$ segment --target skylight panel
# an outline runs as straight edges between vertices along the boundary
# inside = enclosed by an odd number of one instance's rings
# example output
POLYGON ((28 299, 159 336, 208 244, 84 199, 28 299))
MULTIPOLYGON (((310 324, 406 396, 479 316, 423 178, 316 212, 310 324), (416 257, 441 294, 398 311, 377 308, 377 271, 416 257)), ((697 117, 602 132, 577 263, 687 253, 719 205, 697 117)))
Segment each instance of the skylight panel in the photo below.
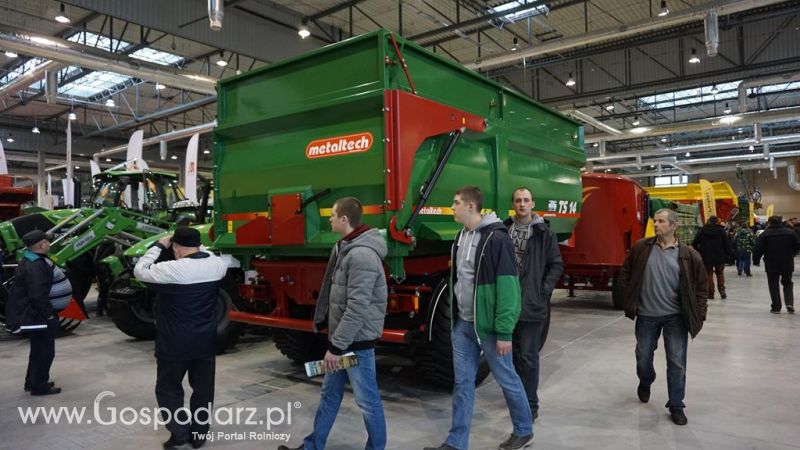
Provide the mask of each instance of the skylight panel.
POLYGON ((95 71, 77 80, 67 84, 59 88, 59 93, 79 97, 90 97, 124 83, 130 79, 129 77, 106 71, 95 71))
MULTIPOLYGON (((549 13, 549 7, 545 4, 538 3, 536 4, 531 4, 530 8, 524 8, 508 14, 498 17, 499 20, 511 23, 534 16, 541 15, 545 15, 549 13)), ((534 3, 526 0, 514 0, 489 8, 488 12, 491 14, 500 13, 524 6, 530 3, 534 3)))
POLYGON ((40 64, 44 63, 46 60, 42 58, 31 58, 12 70, 7 73, 0 78, 0 86, 8 84, 14 80, 40 64))
POLYGON ((147 47, 130 54, 130 57, 162 65, 173 65, 183 60, 184 58, 173 54, 157 50, 147 47))

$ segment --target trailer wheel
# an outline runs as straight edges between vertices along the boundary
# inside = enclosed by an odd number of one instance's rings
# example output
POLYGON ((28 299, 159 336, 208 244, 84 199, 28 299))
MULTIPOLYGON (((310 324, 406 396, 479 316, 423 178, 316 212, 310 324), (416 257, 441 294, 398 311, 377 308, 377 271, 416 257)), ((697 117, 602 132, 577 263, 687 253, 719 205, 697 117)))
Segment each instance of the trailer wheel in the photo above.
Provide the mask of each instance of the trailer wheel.
POLYGON ((117 328, 128 336, 141 340, 151 340, 155 338, 155 327, 154 310, 152 302, 148 300, 146 291, 142 289, 135 289, 130 287, 130 277, 123 276, 113 281, 109 287, 108 314, 117 328))
POLYGON ((612 281, 612 291, 611 293, 613 305, 615 309, 620 310, 624 309, 623 300, 623 296, 622 287, 618 281, 618 275, 615 275, 612 281))
POLYGON ((319 360, 323 358, 327 349, 324 339, 314 333, 287 329, 271 328, 273 341, 277 349, 284 355, 295 362, 302 363, 319 360))
MULTIPOLYGON (((429 308, 434 308, 428 320, 424 343, 415 345, 411 350, 413 363, 420 376, 435 386, 446 388, 452 388, 454 382, 453 355, 451 336, 451 313, 448 282, 445 280, 441 280, 434 291, 429 304, 429 308)), ((480 384, 489 374, 490 370, 486 359, 481 356, 476 377, 476 385, 480 384)))
POLYGON ((217 326, 217 335, 216 344, 217 354, 221 354, 227 349, 235 346, 239 339, 245 328, 245 324, 231 321, 229 317, 230 310, 238 310, 244 306, 244 301, 238 294, 236 286, 243 276, 242 274, 230 270, 222 282, 219 291, 218 299, 217 326))

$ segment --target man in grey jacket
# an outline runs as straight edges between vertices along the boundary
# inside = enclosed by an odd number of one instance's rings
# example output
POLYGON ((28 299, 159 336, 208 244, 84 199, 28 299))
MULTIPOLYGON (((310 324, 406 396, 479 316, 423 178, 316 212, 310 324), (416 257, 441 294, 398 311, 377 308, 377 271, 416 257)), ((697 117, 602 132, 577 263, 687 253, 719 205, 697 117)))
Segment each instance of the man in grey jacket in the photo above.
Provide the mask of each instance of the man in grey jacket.
POLYGON ((533 212, 535 204, 532 192, 525 187, 519 187, 512 194, 512 204, 515 214, 504 222, 514 244, 516 260, 518 265, 522 298, 520 317, 514 332, 514 365, 523 383, 534 420, 538 417, 539 399, 537 394, 539 377, 539 351, 542 344, 542 331, 548 315, 550 298, 557 282, 563 271, 563 264, 556 236, 542 217, 533 212))
MULTIPOLYGON (((324 449, 343 397, 345 382, 349 379, 357 405, 361 408, 368 435, 366 450, 384 449, 386 445, 386 423, 377 383, 374 346, 382 334, 387 303, 387 286, 382 260, 387 254, 385 239, 377 230, 361 223, 363 207, 355 197, 346 197, 335 201, 330 220, 332 230, 343 237, 332 250, 316 305, 314 323, 315 331, 328 328, 328 350, 323 358, 326 370, 321 391, 321 399, 314 420, 314 429, 295 450, 313 450, 324 449), (342 355, 351 352, 357 357, 357 365, 340 372, 338 363, 342 355)), ((286 446, 281 445, 277 450, 291 450, 286 446)))

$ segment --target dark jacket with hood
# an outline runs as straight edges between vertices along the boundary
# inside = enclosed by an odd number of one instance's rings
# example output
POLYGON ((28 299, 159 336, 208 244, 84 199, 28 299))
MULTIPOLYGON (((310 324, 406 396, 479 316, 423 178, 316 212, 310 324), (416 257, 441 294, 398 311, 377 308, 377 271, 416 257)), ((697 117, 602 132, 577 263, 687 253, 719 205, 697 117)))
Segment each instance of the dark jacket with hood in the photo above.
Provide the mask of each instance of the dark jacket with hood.
POLYGON ((483 225, 470 232, 463 229, 457 234, 451 250, 451 267, 449 297, 453 318, 457 317, 458 307, 454 293, 458 280, 458 261, 462 258, 458 251, 463 247, 465 251, 474 246, 472 242, 475 237, 465 238, 470 233, 479 235, 477 244, 474 249, 475 254, 467 253, 467 259, 473 254, 474 274, 472 297, 475 331, 480 339, 494 334, 499 341, 511 341, 514 329, 519 318, 521 297, 514 249, 506 226, 491 213, 484 216, 483 225))
MULTIPOLYGON (((680 303, 681 315, 692 338, 696 337, 702 328, 707 312, 707 273, 700 255, 695 250, 678 241, 680 284, 680 303)), ((636 319, 645 271, 650 254, 657 243, 656 237, 640 239, 633 247, 626 258, 618 278, 622 291, 624 308, 626 317, 636 319)))
POLYGON ((15 272, 15 280, 9 294, 9 300, 6 306, 6 328, 12 332, 41 330, 47 328, 47 319, 54 315, 54 310, 50 302, 50 293, 54 277, 52 268, 46 257, 26 249, 15 272))
POLYGON ((324 328, 328 328, 328 349, 332 354, 341 355, 348 351, 372 348, 382 334, 386 312, 388 292, 382 260, 388 254, 385 239, 377 229, 367 227, 362 225, 337 243, 331 252, 320 292, 316 302, 314 321, 314 331, 318 332, 324 328))
POLYGON ((701 255, 704 263, 706 267, 714 267, 724 265, 726 260, 726 256, 732 255, 733 251, 732 245, 729 237, 723 226, 715 224, 705 224, 697 233, 693 241, 692 245, 701 255))
POLYGON ((753 254, 753 261, 755 265, 758 265, 762 256, 764 259, 766 272, 781 273, 794 272, 794 257, 800 249, 800 238, 793 230, 786 226, 782 225, 770 225, 763 233, 758 236, 753 254))
MULTIPOLYGON (((556 284, 563 271, 563 263, 559 248, 556 234, 549 228, 549 224, 540 216, 533 213, 533 220, 530 225, 531 230, 519 269, 519 277, 522 296, 520 316, 519 321, 542 321, 546 319, 549 301, 556 284)), ((503 222, 511 234, 514 224, 514 218, 509 218, 503 222)))

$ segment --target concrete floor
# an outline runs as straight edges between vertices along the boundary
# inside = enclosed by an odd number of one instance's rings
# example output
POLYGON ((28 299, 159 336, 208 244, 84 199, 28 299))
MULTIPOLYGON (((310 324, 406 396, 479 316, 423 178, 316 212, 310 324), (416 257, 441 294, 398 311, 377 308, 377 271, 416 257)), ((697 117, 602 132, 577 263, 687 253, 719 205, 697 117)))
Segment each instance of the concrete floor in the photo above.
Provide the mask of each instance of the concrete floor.
MULTIPOLYGON (((611 308, 608 293, 581 293, 571 300, 561 291, 555 295, 550 336, 542 352, 541 411, 535 426, 535 449, 800 449, 800 388, 795 377, 800 373, 800 315, 770 315, 765 273, 757 267, 752 278, 739 278, 727 267, 729 299, 711 301, 708 321, 697 339, 690 343, 686 405, 689 424, 683 428, 673 425, 664 406, 666 395, 664 354, 660 346, 656 356, 658 376, 650 403, 642 404, 636 399, 633 323, 611 308)), ((28 353, 27 341, 6 337, 0 339, 0 360, 3 366, 0 393, 0 449, 129 449, 158 448, 168 434, 162 427, 155 431, 152 425, 100 425, 93 417, 94 400, 103 390, 115 393, 99 401, 99 420, 108 421, 113 407, 129 422, 134 419, 131 411, 123 412, 125 407, 154 409, 155 368, 151 342, 136 342, 121 334, 106 317, 83 323, 72 335, 58 339, 52 378, 65 389, 61 395, 33 398, 21 392, 28 353), (85 407, 90 424, 23 424, 17 408, 30 406, 85 407)), ((216 407, 257 408, 253 420, 264 424, 214 425, 212 431, 232 434, 211 443, 205 448, 277 448, 279 436, 249 434, 267 431, 268 416, 277 421, 291 403, 291 422, 269 427, 272 433, 290 433, 290 443, 296 446, 310 429, 319 394, 320 379, 307 380, 301 368, 282 357, 267 337, 246 335, 236 349, 217 358, 216 407)), ((379 357, 379 381, 389 426, 389 448, 408 450, 442 442, 450 425, 450 393, 423 388, 407 367, 398 366, 398 358, 379 357)), ((512 431, 500 389, 491 378, 479 386, 471 438, 472 449, 492 449, 512 431)), ((329 441, 329 450, 362 449, 366 436, 360 414, 348 392, 329 441)))

